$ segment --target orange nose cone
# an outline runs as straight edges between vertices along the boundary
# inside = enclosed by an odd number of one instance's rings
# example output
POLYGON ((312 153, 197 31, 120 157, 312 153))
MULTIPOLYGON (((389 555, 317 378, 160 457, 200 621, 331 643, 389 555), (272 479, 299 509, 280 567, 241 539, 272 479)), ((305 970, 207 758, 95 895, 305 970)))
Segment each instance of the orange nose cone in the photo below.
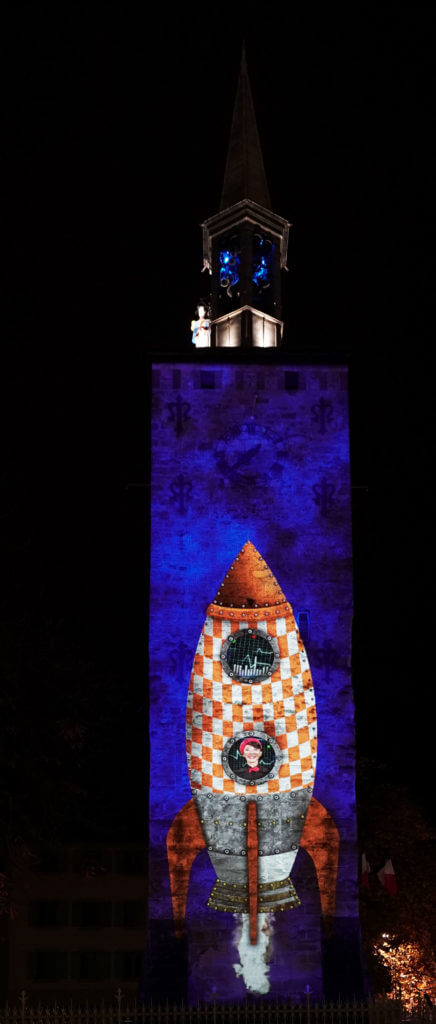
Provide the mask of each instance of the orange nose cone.
POLYGON ((286 601, 280 586, 262 556, 251 542, 247 541, 230 567, 215 597, 214 604, 227 607, 244 608, 262 607, 275 605, 286 601))

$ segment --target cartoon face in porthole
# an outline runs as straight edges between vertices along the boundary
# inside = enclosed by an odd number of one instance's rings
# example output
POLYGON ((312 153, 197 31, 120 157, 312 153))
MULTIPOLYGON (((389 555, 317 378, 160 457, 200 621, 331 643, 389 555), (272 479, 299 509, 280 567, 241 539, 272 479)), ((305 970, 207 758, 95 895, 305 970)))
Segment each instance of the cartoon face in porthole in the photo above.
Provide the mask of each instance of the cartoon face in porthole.
POLYGON ((227 774, 237 781, 241 781, 251 784, 256 784, 266 778, 270 778, 276 774, 275 770, 277 758, 274 742, 269 737, 245 734, 243 737, 235 738, 227 743, 223 755, 223 764, 227 774))

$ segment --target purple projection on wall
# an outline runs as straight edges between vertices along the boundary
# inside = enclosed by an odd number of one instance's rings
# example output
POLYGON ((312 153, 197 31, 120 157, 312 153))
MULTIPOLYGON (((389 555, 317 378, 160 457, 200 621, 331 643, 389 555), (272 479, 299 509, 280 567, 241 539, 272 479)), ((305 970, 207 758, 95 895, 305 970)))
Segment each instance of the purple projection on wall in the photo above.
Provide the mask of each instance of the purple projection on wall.
MULTIPOLYGON (((332 994, 326 974, 326 950, 358 943, 354 762, 354 718, 350 671, 352 598, 347 386, 347 373, 343 367, 241 366, 220 365, 156 364, 153 373, 152 496, 150 595, 150 793, 149 974, 159 980, 163 950, 172 949, 173 975, 180 974, 177 991, 190 1000, 244 999, 247 993, 299 999, 308 984, 314 995, 332 994), (319 734, 316 786, 312 794, 313 778, 294 790, 311 798, 307 807, 301 808, 302 846, 293 852, 292 885, 297 892, 291 912, 273 911, 249 937, 249 900, 240 915, 224 910, 223 889, 211 862, 210 828, 219 829, 221 807, 206 829, 201 809, 189 820, 192 797, 186 755, 185 722, 192 663, 205 622, 206 610, 234 559, 250 540, 293 606, 291 635, 300 612, 311 621, 309 655, 317 701, 319 734), (325 912, 333 910, 335 844, 339 852, 334 918, 325 933, 325 912), (187 889, 186 835, 192 862, 187 889), (329 823, 321 838, 319 814, 329 823)), ((253 739, 252 766, 256 767, 256 740, 263 745, 257 761, 267 777, 262 787, 277 783, 279 796, 284 742, 267 727, 267 721, 248 720, 248 689, 275 681, 280 670, 271 660, 272 676, 266 675, 268 650, 258 650, 255 668, 251 648, 220 653, 216 644, 216 665, 206 669, 226 679, 241 690, 241 705, 229 698, 243 720, 223 739, 240 743, 225 749, 213 725, 213 696, 198 693, 204 717, 212 720, 205 744, 191 738, 191 780, 207 775, 202 765, 215 764, 222 796, 231 795, 224 781, 247 791, 250 772, 241 744, 245 731, 253 739), (264 679, 257 682, 253 675, 262 661, 264 679)), ((244 793, 244 800, 244 829, 250 826, 244 793)), ((257 899, 266 883, 259 872, 257 899)), ((232 883, 250 886, 246 867, 243 881, 232 883)), ((256 824, 258 861, 261 829, 256 824)), ((257 822, 262 820, 257 797, 257 822)))

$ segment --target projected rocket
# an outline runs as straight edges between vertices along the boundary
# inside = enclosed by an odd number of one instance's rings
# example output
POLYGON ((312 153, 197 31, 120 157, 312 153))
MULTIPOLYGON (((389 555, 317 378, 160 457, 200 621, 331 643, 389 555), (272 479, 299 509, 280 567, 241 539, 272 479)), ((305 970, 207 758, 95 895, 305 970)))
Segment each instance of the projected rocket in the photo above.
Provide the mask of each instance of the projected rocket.
MULTIPOLYGON (((247 542, 232 563, 207 614, 194 659, 187 700, 186 737, 188 767, 193 798, 177 816, 167 838, 174 913, 180 927, 184 912, 190 867, 198 851, 206 846, 217 877, 207 905, 214 910, 249 916, 250 944, 258 942, 258 915, 294 909, 300 902, 290 877, 300 843, 314 785, 317 743, 315 696, 307 655, 296 625, 292 609, 266 562, 251 542, 247 542)), ((325 810, 314 800, 313 822, 316 832, 325 810)))

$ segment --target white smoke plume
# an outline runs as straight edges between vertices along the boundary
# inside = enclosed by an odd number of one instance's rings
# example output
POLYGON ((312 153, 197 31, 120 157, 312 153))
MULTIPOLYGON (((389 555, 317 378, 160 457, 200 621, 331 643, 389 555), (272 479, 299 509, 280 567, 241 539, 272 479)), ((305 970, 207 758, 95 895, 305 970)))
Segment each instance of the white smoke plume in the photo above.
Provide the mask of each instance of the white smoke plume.
POLYGON ((256 945, 250 944, 249 927, 249 914, 235 915, 239 923, 235 933, 234 940, 239 954, 240 962, 232 965, 237 976, 242 978, 248 992, 266 994, 270 990, 269 969, 268 963, 274 917, 272 913, 267 914, 259 913, 258 918, 258 940, 256 945))

